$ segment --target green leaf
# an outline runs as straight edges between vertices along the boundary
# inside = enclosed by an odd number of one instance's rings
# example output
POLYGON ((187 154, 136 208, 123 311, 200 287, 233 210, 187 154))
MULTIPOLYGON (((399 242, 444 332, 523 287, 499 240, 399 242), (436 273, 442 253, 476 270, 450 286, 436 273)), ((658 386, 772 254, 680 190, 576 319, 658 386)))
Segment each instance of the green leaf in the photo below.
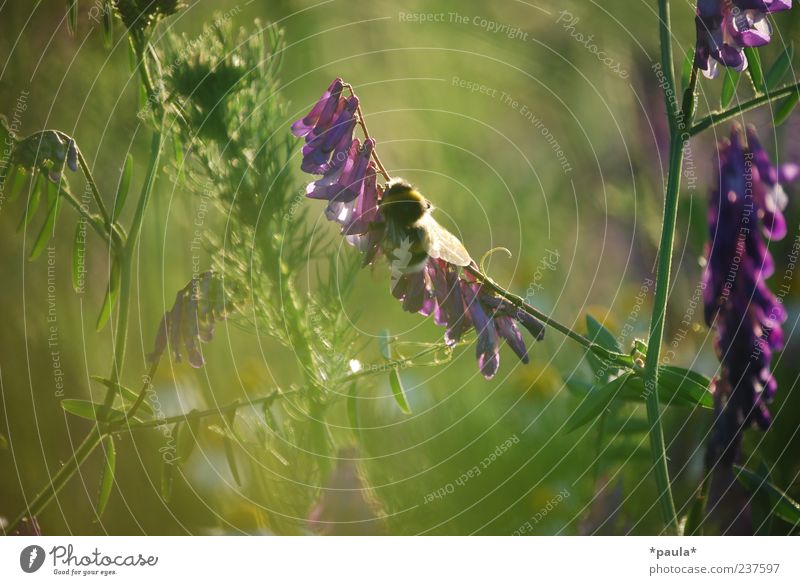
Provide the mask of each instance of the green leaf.
POLYGON ((793 44, 790 44, 775 61, 767 74, 765 83, 768 90, 772 90, 775 89, 785 76, 790 69, 794 51, 793 44))
POLYGON ((759 52, 756 48, 750 47, 746 47, 744 51, 748 64, 748 74, 752 82, 754 88, 757 93, 763 92, 765 88, 763 70, 759 52))
POLYGON ((113 45, 113 14, 111 2, 107 0, 104 3, 102 12, 104 32, 104 47, 109 50, 113 45))
POLYGON ((192 453, 197 442, 200 430, 200 418, 190 418, 190 415, 197 410, 192 410, 187 416, 187 421, 181 428, 176 441, 176 446, 178 460, 180 465, 184 465, 192 453))
MULTIPOLYGON (((587 313, 586 319, 587 329, 587 336, 590 341, 610 351, 617 353, 622 353, 613 333, 603 326, 600 322, 587 313)), ((607 363, 593 352, 590 349, 587 353, 587 358, 597 381, 605 383, 620 370, 618 368, 607 363)))
POLYGON ((725 69, 724 79, 721 92, 720 103, 722 108, 724 109, 728 107, 735 96, 736 90, 740 77, 740 73, 729 67, 725 69))
POLYGON ((39 257, 53 235, 55 225, 57 221, 60 206, 59 185, 47 179, 45 188, 47 193, 48 209, 46 218, 35 241, 28 258, 29 261, 34 261, 39 257))
POLYGON ((735 465, 739 482, 747 489, 752 492, 763 490, 769 500, 772 513, 789 523, 795 525, 800 525, 800 505, 780 489, 756 473, 745 468, 735 465))
POLYGON ((649 434, 650 426, 646 419, 627 417, 624 418, 620 416, 612 420, 607 423, 608 427, 605 434, 607 437, 636 435, 649 434))
POLYGON ((681 73, 681 86, 684 93, 687 90, 690 82, 692 70, 694 63, 695 52, 693 48, 686 51, 685 57, 683 63, 681 73))
POLYGON ((107 505, 110 496, 114 481, 116 462, 116 449, 112 435, 107 435, 103 440, 103 448, 106 458, 100 485, 97 503, 97 512, 98 516, 102 516, 107 505))
POLYGON ((659 398, 663 395, 666 400, 671 397, 691 405, 697 405, 707 408, 714 408, 713 397, 709 389, 711 381, 702 375, 687 369, 673 366, 659 366, 659 398))
POLYGON ((223 439, 223 444, 226 457, 232 475, 237 484, 241 486, 242 483, 237 464, 235 454, 233 442, 230 436, 234 435, 234 426, 236 414, 235 410, 225 416, 225 418, 228 424, 228 428, 224 434, 223 439))
POLYGON ((584 398, 593 391, 594 385, 579 379, 574 376, 564 382, 568 391, 573 395, 580 398, 584 398))
POLYGON ((79 293, 83 292, 82 275, 85 274, 86 244, 86 237, 87 233, 86 224, 78 222, 76 226, 72 252, 72 285, 75 292, 79 293))
POLYGON ((0 434, 0 449, 4 450, 8 449, 8 441, 6 437, 2 434, 0 434))
POLYGON ((107 419, 102 414, 109 411, 111 415, 107 420, 117 420, 124 417, 124 413, 116 409, 112 408, 107 410, 105 405, 81 399, 62 399, 61 404, 62 408, 69 413, 82 418, 95 421, 101 421, 107 419))
POLYGON ((117 189, 114 206, 112 213, 112 221, 116 221, 125 205, 131 181, 133 160, 132 155, 129 153, 126 157, 119 183, 117 189))
POLYGON ((101 331, 108 320, 118 297, 120 284, 120 276, 119 263, 112 256, 112 262, 109 281, 103 303, 97 319, 96 330, 101 331))
POLYGON ((398 368, 395 367, 390 370, 389 375, 389 381, 395 400, 400 408, 405 414, 411 414, 411 409, 407 400, 406 394, 400 377, 398 368))
POLYGON ((21 167, 17 167, 15 172, 7 201, 14 202, 22 190, 27 180, 28 176, 27 172, 21 167))
POLYGON ((592 421, 606 410, 613 399, 619 395, 632 376, 632 372, 627 372, 607 384, 593 390, 578 406, 572 413, 565 426, 565 432, 569 433, 592 421))
POLYGON ((379 344, 379 349, 382 356, 386 361, 392 361, 391 335, 388 329, 383 329, 380 333, 378 338, 379 344))
POLYGON ((67 0, 67 4, 68 14, 67 13, 68 28, 69 32, 73 35, 75 35, 77 30, 78 10, 78 5, 77 0, 67 0))
MULTIPOLYGON (((115 391, 119 393, 125 401, 132 403, 137 402, 139 395, 131 389, 120 384, 114 384, 110 379, 95 375, 91 375, 90 379, 94 380, 109 389, 115 388, 115 391)), ((155 413, 145 398, 142 402, 139 408, 140 411, 145 411, 151 414, 155 413)))
POLYGON ((39 172, 32 181, 30 197, 24 214, 17 229, 18 231, 29 224, 38 209, 41 199, 42 191, 46 188, 43 181, 47 181, 43 173, 39 172))
POLYGON ((796 90, 792 94, 783 101, 778 107, 775 112, 773 120, 773 125, 776 127, 780 125, 788 119, 800 99, 800 91, 796 90))

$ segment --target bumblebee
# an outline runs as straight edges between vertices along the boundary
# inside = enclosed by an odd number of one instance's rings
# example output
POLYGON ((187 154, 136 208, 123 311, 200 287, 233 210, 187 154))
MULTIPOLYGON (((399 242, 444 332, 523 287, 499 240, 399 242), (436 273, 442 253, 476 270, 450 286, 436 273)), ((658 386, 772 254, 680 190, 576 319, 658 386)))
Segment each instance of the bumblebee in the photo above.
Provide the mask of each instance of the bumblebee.
POLYGON ((429 257, 440 259, 457 266, 468 266, 474 262, 460 240, 437 222, 431 214, 434 206, 409 183, 400 178, 389 181, 386 185, 379 206, 380 211, 385 221, 384 250, 393 257, 391 266, 404 273, 420 271, 429 257))

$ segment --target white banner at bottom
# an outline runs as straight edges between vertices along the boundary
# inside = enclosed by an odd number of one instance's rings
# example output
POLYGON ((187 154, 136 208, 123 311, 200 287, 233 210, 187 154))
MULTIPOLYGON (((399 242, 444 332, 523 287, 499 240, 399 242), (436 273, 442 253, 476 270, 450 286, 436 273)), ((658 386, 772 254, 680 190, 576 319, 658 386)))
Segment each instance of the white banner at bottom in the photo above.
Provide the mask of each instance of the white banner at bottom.
POLYGON ((511 583, 574 582, 581 579, 619 584, 664 583, 719 583, 800 584, 799 540, 789 537, 703 537, 693 538, 639 537, 392 537, 58 537, 6 537, 0 539, 0 584, 48 583, 95 583, 124 584, 161 583, 177 579, 202 579, 202 583, 257 577, 259 583, 384 584, 414 585, 439 581, 450 583, 511 583))

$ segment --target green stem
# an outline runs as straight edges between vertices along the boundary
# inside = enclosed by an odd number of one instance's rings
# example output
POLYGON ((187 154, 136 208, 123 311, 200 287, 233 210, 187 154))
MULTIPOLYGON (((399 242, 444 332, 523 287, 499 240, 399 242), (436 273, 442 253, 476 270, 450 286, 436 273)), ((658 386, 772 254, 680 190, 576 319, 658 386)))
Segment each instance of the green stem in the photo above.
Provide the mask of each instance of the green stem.
POLYGON ((101 197, 95 181, 81 150, 78 148, 78 162, 92 193, 95 203, 98 208, 109 233, 111 233, 112 220, 101 197))
POLYGON ((118 304, 118 317, 115 340, 111 379, 112 383, 109 387, 104 402, 108 412, 115 399, 122 372, 126 348, 132 275, 132 267, 134 255, 143 223, 144 217, 154 186, 163 144, 163 134, 160 128, 154 132, 151 144, 151 149, 147 172, 128 236, 123 247, 115 261, 120 262, 120 294, 118 304))
POLYGON ((677 517, 670 482, 658 394, 658 365, 662 343, 669 288, 673 246, 683 159, 683 132, 679 126, 680 114, 674 103, 674 82, 668 0, 659 0, 661 62, 666 81, 664 90, 670 122, 670 139, 669 166, 662 227, 658 256, 654 304, 644 372, 646 407, 654 472, 659 502, 666 531, 672 534, 678 534, 677 517))
POLYGON ((80 216, 84 218, 87 222, 102 239, 109 243, 109 248, 113 248, 113 232, 109 231, 107 226, 101 217, 91 214, 72 193, 64 182, 60 190, 61 195, 76 211, 80 216))
POLYGON ((77 471, 101 441, 104 435, 96 425, 74 452, 72 456, 51 479, 50 483, 41 490, 33 500, 10 524, 6 530, 6 534, 13 534, 18 528, 21 522, 27 517, 34 518, 45 508, 60 491, 68 481, 77 471))
POLYGON ((758 96, 721 112, 713 112, 709 114, 692 126, 689 131, 690 136, 694 136, 717 125, 733 119, 745 112, 770 103, 774 101, 788 96, 795 92, 800 91, 800 84, 792 84, 780 88, 770 93, 758 96))
MULTIPOLYGON (((137 429, 158 427, 167 424, 190 421, 229 413, 243 407, 271 402, 280 397, 307 393, 312 386, 305 386, 297 389, 285 391, 275 390, 264 396, 243 401, 237 400, 227 404, 201 411, 192 411, 188 413, 165 418, 136 422, 114 428, 110 432, 119 433, 137 429)), ((332 386, 338 387, 359 379, 386 373, 392 368, 414 365, 416 359, 443 350, 448 346, 437 344, 421 351, 410 357, 389 361, 378 366, 368 367, 343 377, 331 383, 332 386)), ((130 421, 135 411, 132 407, 127 416, 130 421)), ((148 385, 142 389, 142 396, 148 385)))
MULTIPOLYGON (((107 237, 114 261, 121 263, 120 297, 118 303, 118 320, 116 329, 111 381, 104 400, 105 410, 109 412, 118 391, 126 347, 129 311, 132 261, 157 173, 162 146, 165 111, 161 108, 161 122, 154 133, 151 145, 151 154, 147 173, 128 236, 124 238, 124 233, 119 231, 121 246, 114 246, 116 231, 88 166, 82 154, 78 149, 78 160, 102 217, 105 229, 101 229, 95 217, 83 210, 79 201, 70 194, 65 194, 68 202, 84 216, 98 233, 107 237)), ((102 421, 85 438, 73 454, 72 458, 58 471, 49 484, 38 494, 27 508, 11 524, 6 533, 14 532, 26 515, 37 516, 78 470, 106 434, 114 432, 119 422, 112 424, 102 421)), ((141 76, 149 95, 155 96, 146 60, 143 41, 131 37, 139 63, 141 76)), ((142 402, 137 401, 133 414, 142 402)))
POLYGON ((675 241, 675 225, 678 212, 678 200, 681 170, 683 163, 683 142, 673 135, 670 150, 670 162, 664 206, 664 221, 661 232, 661 242, 659 246, 655 296, 644 368, 645 394, 647 409, 647 419, 650 425, 650 447, 653 454, 653 464, 661 509, 667 529, 675 535, 677 531, 677 522, 667 466, 666 450, 664 446, 664 432, 661 425, 661 414, 658 399, 658 364, 664 332, 664 326, 670 282, 670 275, 672 267, 672 248, 675 241))

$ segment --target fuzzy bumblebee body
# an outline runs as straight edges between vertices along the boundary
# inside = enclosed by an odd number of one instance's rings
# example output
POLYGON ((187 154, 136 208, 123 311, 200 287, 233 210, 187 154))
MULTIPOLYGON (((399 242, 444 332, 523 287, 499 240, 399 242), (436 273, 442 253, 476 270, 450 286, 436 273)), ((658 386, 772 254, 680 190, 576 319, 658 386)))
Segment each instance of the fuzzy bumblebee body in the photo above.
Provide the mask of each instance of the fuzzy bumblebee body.
POLYGON ((386 228, 383 247, 392 257, 393 266, 404 272, 414 272, 421 269, 429 257, 437 258, 458 266, 467 266, 473 262, 469 254, 459 239, 439 224, 431 215, 432 204, 410 184, 401 179, 393 179, 386 185, 380 204, 380 210, 386 224, 386 228))

